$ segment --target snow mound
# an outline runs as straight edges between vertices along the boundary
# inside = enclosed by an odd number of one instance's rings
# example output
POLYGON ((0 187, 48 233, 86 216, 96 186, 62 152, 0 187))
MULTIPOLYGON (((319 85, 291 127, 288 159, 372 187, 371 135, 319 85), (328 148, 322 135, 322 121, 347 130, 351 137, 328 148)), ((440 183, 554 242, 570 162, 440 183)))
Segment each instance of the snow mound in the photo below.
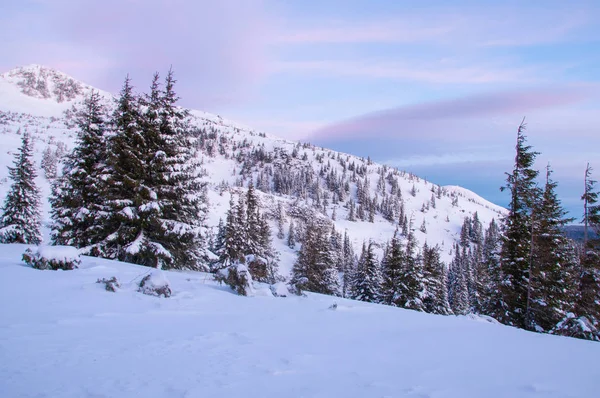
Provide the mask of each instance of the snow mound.
POLYGON ((29 265, 35 268, 43 270, 72 270, 78 268, 81 263, 79 251, 75 248, 70 246, 39 246, 35 252, 28 248, 23 255, 23 260, 29 265))
POLYGON ((143 294, 156 296, 158 297, 163 296, 166 298, 170 297, 172 293, 169 282, 164 272, 160 270, 152 270, 149 274, 142 278, 139 285, 139 291, 143 293, 143 294))

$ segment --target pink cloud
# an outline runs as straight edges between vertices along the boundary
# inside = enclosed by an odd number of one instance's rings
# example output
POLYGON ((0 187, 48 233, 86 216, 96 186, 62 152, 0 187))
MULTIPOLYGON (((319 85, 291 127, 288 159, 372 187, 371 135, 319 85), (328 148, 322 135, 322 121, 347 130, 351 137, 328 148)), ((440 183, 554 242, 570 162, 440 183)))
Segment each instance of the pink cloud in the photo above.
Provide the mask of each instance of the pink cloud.
POLYGON ((39 63, 58 68, 90 83, 112 91, 118 90, 126 73, 131 73, 135 86, 144 91, 154 71, 165 72, 172 65, 181 84, 177 90, 187 106, 209 107, 217 102, 227 102, 248 97, 257 83, 268 73, 269 56, 266 49, 271 41, 271 17, 263 0, 225 0, 216 2, 208 0, 191 1, 185 0, 114 0, 73 2, 65 0, 51 1, 38 1, 34 7, 20 10, 11 15, 11 41, 5 41, 11 51, 11 65, 1 65, 8 68, 27 63, 39 63))
MULTIPOLYGON (((363 115, 327 126, 314 132, 313 137, 322 140, 357 139, 376 134, 378 138, 392 137, 407 134, 424 140, 433 139, 454 140, 454 133, 461 130, 456 122, 471 119, 487 119, 493 124, 494 118, 510 115, 524 115, 539 110, 575 104, 591 97, 592 91, 585 87, 563 87, 561 88, 542 88, 473 95, 467 97, 408 106, 384 110, 363 115)), ((483 134, 479 131, 470 134, 483 134)), ((463 127, 462 134, 467 134, 463 127)))
POLYGON ((415 62, 411 63, 383 61, 377 62, 366 62, 362 60, 350 61, 302 61, 280 62, 275 64, 274 70, 281 72, 302 72, 319 73, 337 76, 351 76, 386 79, 407 80, 431 83, 453 84, 458 83, 475 84, 517 82, 533 82, 537 80, 535 67, 495 67, 484 64, 476 65, 453 65, 443 60, 435 62, 415 62))

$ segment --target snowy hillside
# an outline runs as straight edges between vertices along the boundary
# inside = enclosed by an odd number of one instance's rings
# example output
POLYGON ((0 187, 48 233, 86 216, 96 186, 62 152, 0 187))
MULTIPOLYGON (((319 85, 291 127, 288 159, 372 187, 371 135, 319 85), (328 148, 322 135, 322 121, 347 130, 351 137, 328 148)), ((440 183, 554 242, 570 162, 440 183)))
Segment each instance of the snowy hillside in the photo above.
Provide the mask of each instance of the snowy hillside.
POLYGON ((455 398, 478 397, 494 398, 595 397, 600 388, 600 345, 593 342, 528 332, 488 322, 482 318, 446 317, 320 295, 272 297, 268 289, 259 290, 256 297, 238 297, 229 288, 216 285, 209 275, 192 272, 164 272, 174 294, 168 299, 144 295, 136 287, 149 268, 95 258, 83 258, 81 269, 70 271, 40 271, 24 266, 20 259, 25 245, 0 245, 0 269, 2 313, 0 320, 0 397, 230 397, 346 397, 436 397, 455 398), (95 280, 114 276, 122 283, 117 293, 108 292, 95 280), (335 301, 337 309, 328 309, 335 301))
MULTIPOLYGON (((460 187, 441 187, 410 174, 371 162, 366 159, 304 144, 296 143, 258 132, 217 116, 200 111, 190 111, 190 122, 202 133, 199 154, 208 173, 210 209, 209 226, 214 228, 227 211, 230 195, 243 191, 250 180, 261 192, 262 207, 273 212, 279 202, 283 203, 286 213, 284 231, 302 206, 313 209, 322 216, 333 219, 337 231, 347 231, 357 252, 364 241, 371 239, 377 243, 381 255, 381 246, 392 237, 398 223, 399 202, 402 202, 404 215, 411 221, 419 244, 440 245, 443 261, 450 262, 453 245, 465 217, 472 217, 475 211, 485 228, 492 218, 500 217, 503 209, 460 187), (372 220, 348 221, 349 202, 355 202, 358 208, 362 197, 363 207, 370 206, 375 209, 372 220), (280 181, 278 175, 291 175, 296 181, 280 181)), ((19 132, 26 130, 34 136, 36 162, 39 166, 44 151, 63 152, 73 147, 76 135, 70 111, 73 105, 81 101, 93 88, 57 71, 38 66, 29 66, 0 74, 0 201, 4 199, 8 186, 6 166, 11 164, 13 154, 20 144, 19 132)), ((296 256, 295 251, 286 246, 284 240, 274 238, 274 246, 280 253, 280 272, 286 276, 296 256)), ((41 170, 37 181, 43 192, 43 197, 47 198, 50 192, 50 185, 41 170)), ((44 218, 48 221, 49 204, 44 203, 44 218)), ((111 95, 101 91, 102 96, 110 103, 111 95)), ((272 230, 276 231, 275 221, 272 217, 272 230)), ((143 86, 145 82, 133 82, 137 86, 143 86)))

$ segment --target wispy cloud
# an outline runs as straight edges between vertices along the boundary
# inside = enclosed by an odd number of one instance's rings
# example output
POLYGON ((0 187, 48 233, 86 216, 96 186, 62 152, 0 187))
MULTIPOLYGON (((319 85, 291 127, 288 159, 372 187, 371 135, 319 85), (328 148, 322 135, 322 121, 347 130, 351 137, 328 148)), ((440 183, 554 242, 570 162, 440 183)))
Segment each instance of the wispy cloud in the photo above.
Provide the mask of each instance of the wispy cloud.
POLYGON ((280 62, 275 65, 274 70, 288 72, 292 71, 337 76, 353 76, 357 77, 413 81, 431 83, 454 84, 458 83, 477 84, 518 82, 533 82, 537 80, 536 75, 537 68, 531 67, 503 67, 487 65, 472 66, 450 65, 444 60, 433 62, 416 61, 411 64, 407 62, 378 61, 345 60, 347 61, 300 61, 280 62))
POLYGON ((367 114, 329 125, 315 132, 314 136, 322 140, 348 139, 359 138, 376 133, 378 137, 389 137, 399 133, 422 134, 430 137, 435 135, 441 138, 448 135, 447 121, 474 118, 491 118, 504 115, 523 114, 536 110, 577 103, 589 98, 591 94, 590 90, 584 87, 563 87, 561 88, 543 88, 472 95, 467 97, 395 108, 367 114))
POLYGON ((405 12, 399 15, 361 18, 354 20, 328 20, 317 22, 313 27, 296 27, 280 35, 277 42, 288 44, 330 44, 359 43, 431 44, 454 47, 475 46, 522 46, 558 42, 574 38, 587 40, 591 38, 584 35, 585 28, 595 21, 590 16, 595 10, 583 4, 571 5, 558 8, 554 7, 547 10, 536 8, 528 9, 526 5, 520 8, 499 5, 459 10, 442 6, 434 7, 425 12, 405 12))

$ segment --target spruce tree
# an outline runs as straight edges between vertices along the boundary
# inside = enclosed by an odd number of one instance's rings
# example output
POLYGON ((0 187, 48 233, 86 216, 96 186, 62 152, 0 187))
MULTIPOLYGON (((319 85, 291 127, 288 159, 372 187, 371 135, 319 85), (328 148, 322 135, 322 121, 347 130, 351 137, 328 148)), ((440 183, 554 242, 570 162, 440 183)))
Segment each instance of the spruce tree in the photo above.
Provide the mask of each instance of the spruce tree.
POLYGON ((411 221, 407 238, 404 255, 405 259, 399 286, 398 296, 396 300, 397 305, 401 307, 420 311, 424 310, 422 299, 422 294, 424 289, 423 282, 422 259, 418 255, 416 245, 416 241, 412 227, 412 221, 411 221))
POLYGON ((83 249, 90 255, 103 255, 103 242, 107 235, 107 221, 110 211, 106 203, 108 167, 106 161, 108 156, 107 143, 107 138, 109 126, 108 116, 100 94, 93 90, 91 95, 87 97, 77 115, 78 135, 75 148, 65 161, 62 176, 55 182, 50 200, 52 207, 53 230, 52 239, 55 244, 70 245, 83 249))
POLYGON ((518 127, 515 162, 513 173, 507 173, 507 184, 502 188, 510 190, 511 198, 508 208, 508 213, 504 219, 505 232, 503 236, 501 255, 501 265, 503 278, 500 287, 502 309, 499 314, 499 319, 502 323, 522 328, 526 326, 527 293, 528 289, 529 271, 531 263, 531 250, 532 232, 531 213, 539 199, 539 190, 535 182, 538 172, 532 168, 537 155, 526 142, 526 138, 524 134, 525 126, 524 122, 518 127))
POLYGON ((424 292, 423 293, 423 307, 426 312, 444 315, 448 315, 452 313, 448 300, 447 274, 445 269, 445 265, 441 262, 439 246, 430 247, 425 243, 422 250, 424 292))
MULTIPOLYGON (((574 314, 568 314, 555 329, 552 333, 600 341, 600 238, 592 239, 588 236, 580 256, 580 267, 578 297, 574 314)), ((585 175, 585 189, 582 198, 584 202, 584 222, 588 228, 592 228, 600 233, 600 206, 596 205, 599 195, 595 188, 596 181, 591 179, 591 168, 588 163, 585 175)))
POLYGON ((106 257, 143 264, 141 256, 135 255, 140 249, 141 241, 144 237, 143 231, 148 225, 143 209, 148 205, 150 195, 146 188, 149 183, 147 173, 147 150, 148 142, 144 129, 144 120, 141 108, 141 99, 134 94, 129 76, 127 76, 112 115, 112 128, 113 132, 108 145, 108 157, 109 171, 107 193, 107 204, 110 214, 107 227, 109 233, 106 240, 104 251, 106 257))
POLYGON ((449 292, 451 308, 454 314, 459 315, 459 314, 463 315, 469 313, 470 309, 469 301, 468 282, 468 271, 466 261, 468 261, 466 254, 466 250, 458 244, 455 247, 455 255, 450 267, 449 284, 449 292))
POLYGON ((339 285, 337 271, 333 262, 327 226, 321 224, 321 220, 311 220, 307 225, 303 242, 296 261, 293 267, 290 284, 294 290, 299 293, 306 291, 331 295, 339 295, 339 285))
POLYGON ((342 281, 342 297, 348 297, 350 293, 351 289, 353 285, 353 281, 356 269, 356 263, 354 251, 349 237, 347 231, 345 231, 343 241, 343 262, 342 268, 343 272, 342 281))
POLYGON ((482 288, 482 313, 490 316, 494 318, 498 318, 502 310, 501 296, 500 291, 502 277, 500 263, 500 256, 501 240, 500 231, 495 219, 492 219, 485 233, 483 248, 482 261, 480 269, 486 271, 480 273, 482 288))
MULTIPOLYGON (((595 204, 599 201, 599 194, 595 188, 597 181, 591 178, 591 174, 593 170, 589 163, 587 164, 584 176, 584 192, 581 198, 584 203, 584 213, 583 217, 584 229, 584 246, 586 246, 589 238, 589 228, 598 228, 600 225, 600 205, 595 204)), ((595 231, 600 234, 600 230, 595 231)))
POLYGON ((288 232, 287 244, 290 248, 294 249, 296 244, 296 234, 295 229, 294 222, 295 221, 291 220, 290 221, 288 232))
POLYGON ((376 303, 380 301, 381 277, 378 261, 375 257, 372 241, 366 247, 363 243, 363 251, 361 254, 360 259, 357 265, 351 297, 356 300, 376 303))
POLYGON ((158 73, 154 75, 149 94, 137 100, 127 78, 115 114, 115 133, 110 149, 111 183, 109 199, 114 217, 111 221, 111 233, 107 241, 107 252, 121 260, 159 268, 205 269, 204 234, 204 222, 207 209, 206 186, 202 179, 203 172, 195 157, 193 139, 190 128, 185 123, 186 113, 176 106, 178 98, 174 91, 175 78, 170 70, 165 80, 164 91, 160 86, 158 73))
POLYGON ((0 243, 40 244, 42 239, 40 231, 41 224, 40 203, 40 193, 35 183, 36 171, 32 160, 33 144, 29 134, 25 131, 22 136, 22 144, 15 156, 12 167, 8 167, 12 183, 5 199, 0 220, 0 243))
POLYGON ((555 192, 557 184, 550 177, 552 172, 549 165, 546 172, 546 182, 542 199, 535 211, 535 223, 533 245, 533 258, 528 287, 528 301, 526 317, 526 325, 528 329, 542 332, 550 330, 569 313, 574 311, 577 298, 577 277, 576 272, 579 267, 574 245, 564 234, 564 226, 574 219, 566 217, 567 212, 563 209, 555 192))
POLYGON ((405 270, 406 264, 405 252, 400 239, 398 230, 397 228, 392 238, 387 247, 382 262, 382 281, 381 298, 382 302, 389 305, 400 306, 401 292, 402 282, 405 270))

